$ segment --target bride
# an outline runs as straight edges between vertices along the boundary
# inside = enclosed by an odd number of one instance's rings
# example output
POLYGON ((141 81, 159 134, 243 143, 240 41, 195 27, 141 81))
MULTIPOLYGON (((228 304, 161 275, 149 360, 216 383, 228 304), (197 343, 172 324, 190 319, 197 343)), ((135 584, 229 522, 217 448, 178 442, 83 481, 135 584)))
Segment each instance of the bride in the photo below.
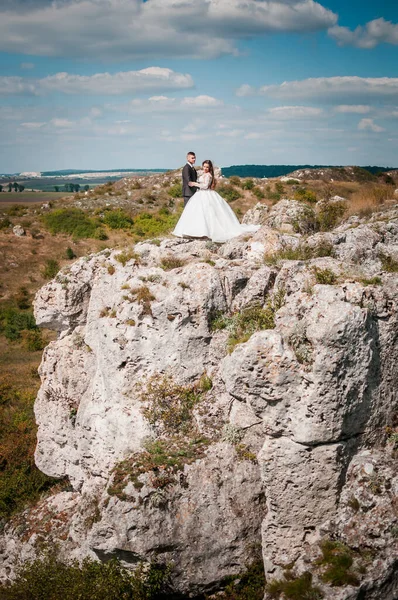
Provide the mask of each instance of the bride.
POLYGON ((260 227, 259 225, 241 225, 238 220, 233 211, 225 200, 214 190, 215 186, 214 168, 211 160, 206 160, 202 163, 203 173, 199 178, 197 182, 189 182, 189 185, 198 187, 199 189, 189 200, 172 234, 178 237, 188 236, 191 237, 205 237, 209 238, 214 242, 224 242, 230 239, 245 233, 257 231, 260 227))

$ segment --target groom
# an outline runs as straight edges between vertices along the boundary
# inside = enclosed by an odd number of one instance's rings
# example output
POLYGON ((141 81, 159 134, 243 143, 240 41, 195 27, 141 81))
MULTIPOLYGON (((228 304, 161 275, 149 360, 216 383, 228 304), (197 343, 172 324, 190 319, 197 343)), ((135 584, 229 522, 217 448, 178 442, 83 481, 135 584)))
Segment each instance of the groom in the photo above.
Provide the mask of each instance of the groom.
POLYGON ((189 182, 197 182, 197 173, 194 167, 194 164, 196 160, 195 152, 188 152, 186 159, 187 161, 182 171, 182 188, 184 200, 184 208, 190 199, 194 194, 198 188, 194 186, 190 186, 189 182))

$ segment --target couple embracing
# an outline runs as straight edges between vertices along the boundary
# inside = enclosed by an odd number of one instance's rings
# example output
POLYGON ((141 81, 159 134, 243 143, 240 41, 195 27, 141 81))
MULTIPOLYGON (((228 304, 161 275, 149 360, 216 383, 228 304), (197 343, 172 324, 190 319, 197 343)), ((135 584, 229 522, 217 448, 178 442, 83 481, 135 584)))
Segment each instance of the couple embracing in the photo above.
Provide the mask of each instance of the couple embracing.
POLYGON ((208 238, 215 242, 225 242, 244 233, 253 232, 260 228, 256 225, 241 225, 233 211, 228 204, 215 190, 216 183, 212 161, 206 159, 202 164, 203 171, 198 179, 194 166, 196 157, 194 152, 188 152, 187 157, 187 162, 182 171, 182 182, 184 201, 184 210, 173 232, 176 237, 185 237, 208 238))

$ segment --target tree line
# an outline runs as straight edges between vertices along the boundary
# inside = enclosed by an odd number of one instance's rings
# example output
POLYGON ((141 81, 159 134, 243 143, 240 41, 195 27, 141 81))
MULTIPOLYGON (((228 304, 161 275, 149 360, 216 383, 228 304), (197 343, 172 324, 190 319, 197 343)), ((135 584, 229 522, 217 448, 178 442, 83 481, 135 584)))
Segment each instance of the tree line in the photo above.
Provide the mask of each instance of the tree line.
MULTIPOLYGON (((63 186, 63 190, 62 191, 60 186, 54 186, 54 190, 57 192, 63 191, 68 192, 79 192, 81 188, 80 184, 68 183, 63 186)), ((91 187, 87 184, 82 187, 83 191, 88 191, 91 187)))
POLYGON ((0 192, 6 191, 6 188, 8 188, 8 192, 10 192, 14 189, 15 192, 22 192, 25 188, 25 186, 16 182, 12 183, 11 182, 4 186, 1 183, 0 186, 0 192))

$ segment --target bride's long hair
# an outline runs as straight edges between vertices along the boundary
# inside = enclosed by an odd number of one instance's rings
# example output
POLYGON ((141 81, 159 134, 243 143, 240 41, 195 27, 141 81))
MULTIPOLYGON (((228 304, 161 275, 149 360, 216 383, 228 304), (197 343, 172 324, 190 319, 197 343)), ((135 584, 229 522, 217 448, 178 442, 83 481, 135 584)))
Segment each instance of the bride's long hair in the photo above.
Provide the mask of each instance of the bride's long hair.
POLYGON ((212 177, 212 181, 211 184, 210 189, 214 190, 216 186, 216 181, 214 173, 214 169, 212 161, 209 159, 207 159, 202 162, 202 168, 206 163, 209 167, 209 171, 212 177))

